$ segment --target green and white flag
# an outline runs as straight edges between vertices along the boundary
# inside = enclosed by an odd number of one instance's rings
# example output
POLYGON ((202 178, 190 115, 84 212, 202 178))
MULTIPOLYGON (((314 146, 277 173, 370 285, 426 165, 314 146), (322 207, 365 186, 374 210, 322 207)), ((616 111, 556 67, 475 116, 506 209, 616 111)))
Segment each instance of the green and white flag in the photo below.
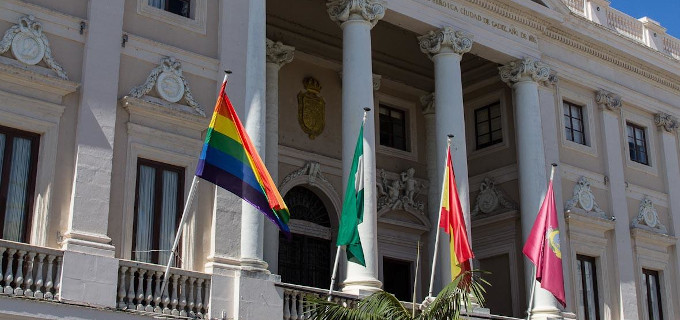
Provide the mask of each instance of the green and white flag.
POLYGON ((363 151, 363 122, 362 124, 354 154, 354 155, 345 193, 340 224, 338 233, 337 246, 346 246, 347 260, 365 266, 365 260, 358 229, 358 225, 363 222, 364 204, 364 174, 363 151))

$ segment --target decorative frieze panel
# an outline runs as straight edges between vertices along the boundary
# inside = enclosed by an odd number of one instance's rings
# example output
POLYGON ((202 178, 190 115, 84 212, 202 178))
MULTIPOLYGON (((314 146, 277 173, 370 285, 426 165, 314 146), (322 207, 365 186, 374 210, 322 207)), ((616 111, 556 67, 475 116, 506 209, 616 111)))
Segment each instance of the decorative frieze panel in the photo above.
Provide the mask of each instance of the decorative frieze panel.
POLYGON ((667 228, 659 220, 658 214, 654 206, 652 200, 648 197, 644 197, 640 203, 638 216, 633 220, 632 225, 633 228, 638 228, 643 229, 654 232, 663 234, 667 234, 667 228))
POLYGON ((513 201, 508 198, 502 190, 496 187, 495 182, 493 178, 485 177, 480 185, 479 193, 476 198, 474 206, 470 213, 473 218, 480 218, 501 213, 506 211, 518 209, 518 205, 513 201))
POLYGON ((663 113, 659 113, 655 115, 654 121, 657 126, 670 133, 676 132, 679 127, 679 123, 677 118, 669 114, 663 113))
POLYGON ((590 182, 587 178, 582 176, 577 182, 573 190, 573 197, 565 203, 565 212, 574 212, 586 215, 593 216, 605 219, 611 219, 598 205, 592 192, 590 182))
POLYGON ((393 210, 399 210, 414 211, 424 215, 424 202, 420 200, 416 199, 425 185, 414 178, 415 172, 415 168, 409 168, 399 174, 398 179, 388 179, 386 171, 382 169, 378 170, 379 178, 377 184, 379 194, 377 207, 379 212, 386 208, 393 210))
POLYGON ((30 15, 22 17, 18 23, 6 31, 0 43, 0 55, 11 49, 12 54, 15 59, 26 65, 35 65, 42 61, 62 79, 69 79, 61 66, 55 61, 50 48, 49 42, 43 31, 42 24, 30 15))
POLYGON ((524 59, 513 61, 504 66, 499 67, 500 76, 502 81, 510 84, 522 81, 527 81, 544 82, 549 80, 551 73, 551 71, 547 64, 540 61, 529 58, 524 58, 524 59))
POLYGON ((596 103, 604 110, 617 111, 621 109, 622 104, 621 97, 613 93, 600 89, 602 90, 597 91, 596 96, 596 103))
POLYGON ((136 87, 131 90, 129 95, 135 98, 141 98, 146 95, 155 88, 157 93, 162 99, 171 103, 177 103, 184 99, 187 105, 193 109, 198 115, 205 116, 205 113, 200 105, 195 101, 188 84, 182 73, 181 62, 172 57, 166 57, 161 60, 159 65, 151 71, 144 84, 136 87))

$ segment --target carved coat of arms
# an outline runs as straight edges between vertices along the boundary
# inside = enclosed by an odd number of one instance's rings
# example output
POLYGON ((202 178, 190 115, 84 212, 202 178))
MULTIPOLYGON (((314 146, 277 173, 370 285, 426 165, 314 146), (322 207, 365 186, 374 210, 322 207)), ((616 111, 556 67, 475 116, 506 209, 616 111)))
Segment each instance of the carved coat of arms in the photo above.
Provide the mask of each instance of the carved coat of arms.
POLYGON ((299 123, 303 131, 309 135, 310 139, 313 139, 318 136, 323 132, 325 125, 325 102, 323 98, 320 94, 321 86, 318 80, 311 77, 308 77, 303 80, 305 91, 298 92, 298 117, 299 123))

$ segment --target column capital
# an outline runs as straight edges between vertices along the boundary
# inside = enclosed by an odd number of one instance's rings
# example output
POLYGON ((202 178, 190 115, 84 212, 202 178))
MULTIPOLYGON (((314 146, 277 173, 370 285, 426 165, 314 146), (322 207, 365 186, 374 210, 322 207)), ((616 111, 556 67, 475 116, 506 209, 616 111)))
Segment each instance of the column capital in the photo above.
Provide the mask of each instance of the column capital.
POLYGON ((503 66, 499 67, 500 76, 502 81, 510 84, 527 81, 540 82, 544 82, 549 80, 551 73, 550 67, 541 61, 530 58, 525 58, 519 60, 513 61, 503 66))
POLYGON ((620 96, 610 92, 603 89, 600 89, 596 94, 596 103, 604 110, 615 111, 619 111, 622 105, 622 101, 620 96))
POLYGON ((673 133, 677 132, 680 125, 677 118, 669 114, 661 112, 656 114, 654 118, 654 122, 659 128, 664 130, 669 133, 673 133))
POLYGON ((373 74, 372 77, 372 86, 374 91, 378 91, 380 89, 381 85, 382 76, 380 75, 373 74))
POLYGON ((295 48, 291 46, 285 45, 280 42, 276 42, 266 38, 266 62, 276 64, 280 67, 292 61, 294 57, 295 48))
POLYGON ((435 93, 433 92, 428 94, 427 94, 420 97, 420 101, 423 107, 422 108, 422 113, 425 115, 431 115, 435 114, 435 93))
POLYGON ((464 32, 459 30, 454 30, 451 26, 447 26, 436 31, 430 31, 426 34, 418 37, 418 39, 421 51, 426 54, 431 58, 440 53, 455 53, 461 55, 471 50, 473 42, 473 36, 464 32))
POLYGON ((363 20, 369 22, 371 26, 375 26, 379 20, 383 18, 385 13, 385 0, 329 0, 326 4, 328 13, 332 21, 334 21, 339 24, 353 20, 363 20))

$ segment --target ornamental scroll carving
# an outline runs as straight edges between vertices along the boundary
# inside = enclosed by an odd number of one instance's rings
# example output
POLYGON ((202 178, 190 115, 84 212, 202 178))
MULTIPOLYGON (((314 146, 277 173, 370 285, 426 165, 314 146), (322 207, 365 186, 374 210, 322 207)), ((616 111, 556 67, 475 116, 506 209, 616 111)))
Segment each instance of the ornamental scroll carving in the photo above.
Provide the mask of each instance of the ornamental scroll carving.
POLYGON ((186 101, 187 105, 194 109, 197 114, 205 117, 205 113, 200 105, 194 99, 190 90, 188 83, 183 76, 181 62, 172 57, 166 57, 161 59, 160 64, 151 71, 144 84, 133 88, 130 92, 130 96, 137 98, 141 98, 155 88, 157 93, 162 99, 172 103, 176 103, 183 99, 186 101))
POLYGON ((409 168, 399 174, 398 179, 388 179, 386 171, 381 168, 378 173, 380 178, 377 184, 379 194, 377 207, 379 211, 385 208, 393 210, 412 210, 424 215, 424 202, 416 199, 423 187, 422 183, 416 180, 414 176, 415 172, 415 168, 409 168))
POLYGON ((473 41, 473 36, 461 31, 456 31, 451 27, 447 26, 436 31, 430 31, 425 35, 418 37, 418 39, 421 51, 426 54, 431 58, 438 53, 447 52, 453 52, 461 55, 470 51, 472 47, 473 41))
POLYGON ((295 48, 291 46, 285 45, 280 42, 276 42, 268 39, 266 39, 266 61, 269 63, 273 63, 278 65, 279 67, 291 62, 293 61, 295 48))
POLYGON ((646 195, 641 201, 639 208, 639 212, 637 217, 632 221, 632 227, 636 228, 645 229, 654 232, 663 234, 667 234, 667 228, 659 221, 658 214, 655 208, 651 199, 646 195))
POLYGON ((325 99, 320 95, 321 87, 319 81, 312 77, 308 77, 303 80, 305 91, 300 91, 297 96, 298 100, 298 120, 301 127, 304 132, 307 133, 310 139, 314 139, 322 133, 325 127, 325 99))
POLYGON ((371 26, 375 26, 379 20, 383 18, 385 13, 385 1, 381 0, 329 0, 327 3, 327 11, 331 20, 339 24, 341 24, 349 20, 353 20, 359 17, 369 22, 371 26))
POLYGON ((12 54, 15 59, 27 65, 35 65, 42 61, 51 69, 56 73, 59 78, 67 80, 68 76, 60 65, 54 60, 47 37, 43 32, 43 28, 41 23, 35 20, 33 16, 29 15, 20 18, 19 23, 6 31, 0 43, 0 55, 11 49, 12 54))
POLYGON ((551 73, 551 71, 548 65, 540 61, 529 58, 525 58, 520 60, 510 62, 510 63, 499 68, 500 77, 502 81, 510 84, 522 81, 527 81, 544 82, 549 80, 551 73))
POLYGON ((661 128, 670 133, 672 133, 678 130, 679 126, 679 124, 678 119, 673 116, 669 114, 663 113, 658 113, 657 115, 656 113, 654 120, 656 125, 661 128))
POLYGON ((505 209, 515 210, 518 209, 518 205, 507 197, 503 191, 495 186, 495 182, 493 178, 485 177, 480 185, 480 193, 477 195, 474 207, 471 211, 471 216, 474 218, 480 218, 485 215, 485 216, 501 213, 505 209))
POLYGON ((615 94, 605 90, 599 90, 596 94, 596 102, 601 108, 605 109, 612 111, 617 111, 621 109, 622 104, 621 97, 615 94))
POLYGON ((435 96, 434 91, 433 93, 427 94, 420 97, 420 101, 422 106, 422 113, 426 115, 431 114, 435 114, 435 96))
POLYGON ((596 202, 591 189, 591 185, 588 179, 582 176, 577 182, 573 190, 573 197, 565 203, 565 212, 575 212, 590 215, 609 220, 610 219, 603 210, 602 211, 596 202))

